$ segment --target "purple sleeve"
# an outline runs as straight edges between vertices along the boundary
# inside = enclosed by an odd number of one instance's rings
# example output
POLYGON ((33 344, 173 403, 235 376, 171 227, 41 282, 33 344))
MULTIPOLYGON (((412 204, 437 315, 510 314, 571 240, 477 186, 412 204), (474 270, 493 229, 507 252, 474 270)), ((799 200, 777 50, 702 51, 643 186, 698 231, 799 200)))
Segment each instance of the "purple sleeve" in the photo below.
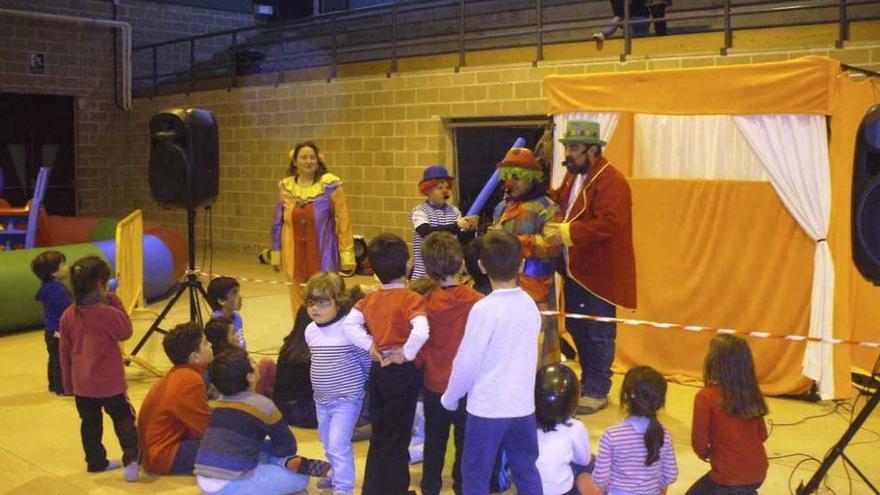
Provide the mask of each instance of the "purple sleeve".
POLYGON ((274 210, 272 227, 271 232, 272 240, 271 249, 276 251, 281 249, 281 233, 283 222, 283 210, 284 206, 282 201, 278 201, 274 210))

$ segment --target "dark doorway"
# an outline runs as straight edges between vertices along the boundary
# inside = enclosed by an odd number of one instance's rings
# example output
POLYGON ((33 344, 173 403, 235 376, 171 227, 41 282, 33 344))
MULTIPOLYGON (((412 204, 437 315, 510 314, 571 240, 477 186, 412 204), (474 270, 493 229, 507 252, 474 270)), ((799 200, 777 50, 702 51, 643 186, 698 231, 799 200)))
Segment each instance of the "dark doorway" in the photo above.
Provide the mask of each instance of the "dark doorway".
MULTIPOLYGON (((532 124, 505 125, 500 121, 497 126, 491 124, 474 127, 463 124, 454 125, 454 135, 457 170, 457 181, 459 189, 458 205, 464 215, 477 197, 488 179, 496 169, 497 162, 498 164, 519 136, 526 140, 526 147, 533 150, 543 133, 545 121, 543 117, 532 124)), ((488 225, 491 221, 493 209, 502 199, 502 187, 497 187, 480 212, 481 225, 488 225)))
POLYGON ((76 216, 75 175, 75 134, 74 127, 75 97, 69 96, 28 95, 6 93, 0 93, 0 166, 3 176, 3 184, 0 196, 14 206, 24 206, 33 195, 37 174, 41 166, 52 166, 52 171, 43 204, 49 214, 76 216))

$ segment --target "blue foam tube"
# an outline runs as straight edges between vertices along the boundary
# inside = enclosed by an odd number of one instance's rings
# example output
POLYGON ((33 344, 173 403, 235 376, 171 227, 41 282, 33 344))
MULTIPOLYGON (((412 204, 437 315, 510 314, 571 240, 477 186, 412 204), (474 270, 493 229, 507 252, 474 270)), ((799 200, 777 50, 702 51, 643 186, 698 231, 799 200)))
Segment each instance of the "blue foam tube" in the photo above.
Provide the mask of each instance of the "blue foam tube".
MULTIPOLYGON (((493 193, 499 182, 499 171, 496 167, 496 169, 485 184, 469 209, 466 216, 478 215, 491 195, 493 193)), ((524 138, 518 137, 510 148, 516 148, 523 147, 526 142, 524 138)))

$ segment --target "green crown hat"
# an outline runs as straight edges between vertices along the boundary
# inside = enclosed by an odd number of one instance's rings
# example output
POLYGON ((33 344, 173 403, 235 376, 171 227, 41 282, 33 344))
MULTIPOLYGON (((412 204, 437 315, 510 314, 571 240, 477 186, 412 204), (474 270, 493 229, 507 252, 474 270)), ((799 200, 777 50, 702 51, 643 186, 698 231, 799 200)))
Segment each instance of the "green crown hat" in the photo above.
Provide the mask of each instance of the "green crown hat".
POLYGON ((598 122, 583 120, 572 120, 567 123, 566 131, 560 141, 564 144, 575 144, 579 143, 586 144, 596 144, 604 147, 607 143, 600 139, 600 127, 598 122))

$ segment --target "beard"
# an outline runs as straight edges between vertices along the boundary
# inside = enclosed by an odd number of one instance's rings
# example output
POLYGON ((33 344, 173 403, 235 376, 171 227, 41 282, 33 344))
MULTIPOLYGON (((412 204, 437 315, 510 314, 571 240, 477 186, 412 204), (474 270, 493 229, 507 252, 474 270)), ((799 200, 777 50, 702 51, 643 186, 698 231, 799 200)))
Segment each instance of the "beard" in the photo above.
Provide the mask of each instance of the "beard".
POLYGON ((564 161, 563 164, 568 172, 575 175, 580 174, 586 173, 590 166, 590 164, 586 163, 582 165, 578 165, 573 157, 567 156, 564 161))

